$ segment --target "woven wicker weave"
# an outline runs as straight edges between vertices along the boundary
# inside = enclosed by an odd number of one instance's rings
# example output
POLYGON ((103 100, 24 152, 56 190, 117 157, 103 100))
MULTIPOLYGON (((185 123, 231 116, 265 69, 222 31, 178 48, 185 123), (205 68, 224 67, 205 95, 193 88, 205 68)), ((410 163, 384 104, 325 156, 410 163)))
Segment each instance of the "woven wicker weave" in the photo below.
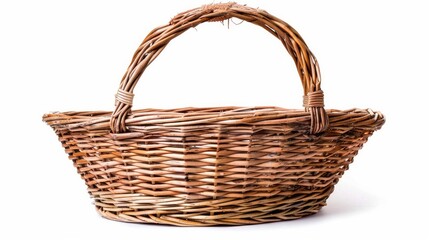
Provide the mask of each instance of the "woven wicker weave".
POLYGON ((153 29, 138 48, 121 82, 116 98, 116 109, 112 112, 67 112, 44 115, 43 119, 54 129, 67 153, 87 185, 99 213, 106 218, 129 222, 156 223, 186 226, 228 225, 252 224, 300 218, 318 212, 325 204, 335 185, 369 136, 383 125, 385 119, 381 113, 368 110, 353 109, 344 111, 324 109, 319 70, 316 59, 298 33, 286 23, 262 10, 230 3, 208 5, 179 14, 166 25, 153 29), (304 90, 304 110, 294 110, 275 107, 261 107, 245 108, 233 107, 131 110, 134 88, 145 69, 161 52, 171 40, 191 28, 208 21, 222 21, 234 17, 261 26, 280 40, 295 62, 304 90))

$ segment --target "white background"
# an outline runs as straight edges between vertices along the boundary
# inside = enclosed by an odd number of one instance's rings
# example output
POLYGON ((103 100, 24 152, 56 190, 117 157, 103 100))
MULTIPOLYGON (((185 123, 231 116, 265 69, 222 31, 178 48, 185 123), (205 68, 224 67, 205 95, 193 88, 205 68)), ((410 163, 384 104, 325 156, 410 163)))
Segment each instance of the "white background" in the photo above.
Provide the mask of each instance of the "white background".
MULTIPOLYGON (((0 239, 52 239, 262 239, 366 239, 399 237, 403 239, 428 239, 427 225, 428 209, 428 127, 428 27, 429 19, 424 1, 261 1, 247 0, 239 2, 264 9, 294 26, 302 35, 319 60, 327 108, 347 109, 352 107, 369 108, 382 111, 387 119, 385 126, 370 139, 339 183, 324 209, 319 214, 299 220, 260 225, 235 227, 187 228, 122 223, 106 220, 97 215, 85 187, 50 128, 40 120, 43 114, 52 111, 83 110, 113 110, 115 92, 134 51, 147 33, 155 27, 168 22, 176 13, 205 4, 211 1, 21 1, 0 1, 0 128, 0 239)), ((231 21, 229 29, 220 23, 203 24, 175 39, 145 73, 136 89, 135 108, 153 107, 210 106, 237 105, 245 106, 270 105, 300 109, 302 89, 291 59, 278 41, 266 32, 250 24, 235 25, 231 21)))

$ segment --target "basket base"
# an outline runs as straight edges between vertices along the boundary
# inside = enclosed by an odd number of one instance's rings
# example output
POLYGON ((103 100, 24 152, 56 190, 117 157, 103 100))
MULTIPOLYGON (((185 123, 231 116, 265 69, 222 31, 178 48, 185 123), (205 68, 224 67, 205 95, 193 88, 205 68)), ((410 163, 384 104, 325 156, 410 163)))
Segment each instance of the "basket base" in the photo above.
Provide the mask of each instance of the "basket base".
POLYGON ((226 225, 244 225, 265 223, 297 219, 317 213, 325 205, 329 195, 333 192, 334 186, 330 186, 322 192, 317 193, 313 192, 306 194, 296 194, 292 196, 250 197, 241 199, 233 198, 227 198, 207 200, 196 200, 182 199, 175 197, 168 198, 164 197, 152 197, 136 194, 104 195, 95 199, 96 210, 103 217, 112 220, 124 222, 155 224, 161 224, 181 226, 203 226, 226 225))

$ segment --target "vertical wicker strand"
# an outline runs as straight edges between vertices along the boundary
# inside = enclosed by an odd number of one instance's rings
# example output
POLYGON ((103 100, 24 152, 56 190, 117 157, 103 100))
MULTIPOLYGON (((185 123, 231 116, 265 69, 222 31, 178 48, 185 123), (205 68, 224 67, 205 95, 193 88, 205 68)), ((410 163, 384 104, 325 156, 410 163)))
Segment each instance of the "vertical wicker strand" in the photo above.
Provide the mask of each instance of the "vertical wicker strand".
POLYGON ((217 136, 216 152, 215 159, 214 178, 213 185, 214 183, 214 188, 213 199, 215 200, 217 197, 218 172, 218 168, 219 168, 218 164, 220 156, 219 155, 221 141, 222 131, 222 127, 220 126, 216 129, 218 129, 217 136))
POLYGON ((186 132, 183 127, 181 133, 183 134, 181 138, 181 142, 183 149, 183 157, 182 161, 184 162, 184 174, 185 180, 184 178, 185 183, 186 193, 187 199, 189 196, 191 191, 190 190, 191 187, 193 186, 189 184, 193 181, 190 179, 189 178, 189 173, 192 173, 192 171, 190 171, 190 168, 192 168, 192 164, 188 164, 188 162, 187 158, 189 154, 189 152, 188 148, 192 147, 192 145, 190 146, 188 146, 188 141, 186 140, 187 136, 188 136, 186 132))
POLYGON ((245 174, 243 186, 243 194, 244 196, 247 190, 248 179, 249 169, 249 165, 251 165, 252 158, 252 154, 253 150, 252 149, 253 145, 253 141, 255 129, 255 126, 253 126, 252 125, 251 130, 249 137, 247 151, 246 161, 245 170, 245 174))

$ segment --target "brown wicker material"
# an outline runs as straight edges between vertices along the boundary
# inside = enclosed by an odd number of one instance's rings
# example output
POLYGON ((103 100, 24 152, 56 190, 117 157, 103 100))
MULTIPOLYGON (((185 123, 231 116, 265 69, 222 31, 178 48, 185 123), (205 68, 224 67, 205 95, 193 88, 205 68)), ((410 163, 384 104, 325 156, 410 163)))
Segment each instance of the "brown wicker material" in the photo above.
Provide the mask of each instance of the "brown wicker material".
POLYGON ((316 59, 298 33, 286 23, 262 10, 230 3, 208 5, 179 14, 166 25, 153 29, 138 48, 121 82, 116 98, 116 109, 112 112, 65 112, 44 115, 43 119, 54 129, 67 153, 87 185, 99 213, 106 218, 127 222, 156 223, 186 226, 228 225, 252 224, 300 218, 317 212, 323 207, 334 186, 372 133, 383 125, 385 119, 381 113, 369 110, 353 109, 344 111, 324 109, 319 69, 316 59), (131 110, 134 87, 147 66, 156 58, 172 39, 198 24, 209 21, 222 21, 234 17, 261 26, 280 40, 295 62, 304 90, 304 109, 297 110, 274 107, 232 107, 131 110))

